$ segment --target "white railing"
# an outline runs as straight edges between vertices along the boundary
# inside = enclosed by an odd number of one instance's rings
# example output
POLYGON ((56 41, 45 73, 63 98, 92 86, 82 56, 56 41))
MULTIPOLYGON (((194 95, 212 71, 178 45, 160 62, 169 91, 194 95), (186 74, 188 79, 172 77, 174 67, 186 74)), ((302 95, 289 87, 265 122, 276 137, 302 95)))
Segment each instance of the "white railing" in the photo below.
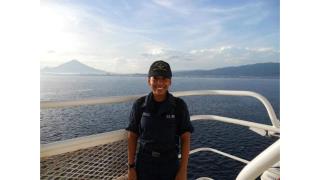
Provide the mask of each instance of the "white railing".
POLYGON ((280 140, 278 140, 270 146, 247 164, 241 171, 238 175, 236 179, 237 180, 248 180, 255 179, 265 171, 271 167, 280 160, 280 140))
MULTIPOLYGON (((198 149, 191 150, 189 154, 193 154, 199 152, 204 152, 202 151, 209 152, 213 152, 217 154, 219 154, 223 156, 227 157, 231 159, 236 160, 243 163, 247 164, 251 161, 246 160, 242 158, 240 158, 236 156, 220 151, 216 149, 210 148, 196 148, 198 149)), ((180 157, 182 155, 179 155, 179 159, 180 157)))
MULTIPOLYGON (((241 91, 221 90, 200 90, 196 91, 187 91, 173 92, 172 94, 178 97, 183 96, 201 96, 208 95, 231 96, 244 96, 253 97, 260 101, 263 104, 267 111, 270 119, 274 127, 279 128, 280 124, 279 120, 278 120, 270 102, 263 96, 257 93, 249 91, 241 91)), ((124 96, 118 96, 103 98, 97 98, 80 100, 62 101, 41 101, 40 105, 41 109, 50 108, 61 108, 77 106, 87 105, 108 104, 121 103, 130 101, 135 100, 140 97, 144 95, 143 93, 142 95, 124 96)))
MULTIPOLYGON (((177 97, 184 96, 212 95, 225 96, 244 96, 253 97, 259 100, 263 104, 267 111, 272 124, 272 126, 238 119, 213 115, 197 115, 191 116, 191 121, 200 120, 211 120, 234 124, 243 126, 255 129, 259 129, 267 132, 280 133, 280 123, 269 101, 263 96, 257 93, 249 91, 240 91, 218 90, 201 90, 199 91, 189 91, 173 92, 172 94, 177 97)), ((126 139, 126 134, 125 130, 119 130, 113 132, 103 133, 84 137, 76 138, 69 140, 47 144, 41 145, 41 158, 73 151, 116 141, 126 139)), ((200 148, 190 151, 191 154, 196 152, 205 151, 210 151, 230 158, 248 164, 238 175, 237 180, 248 179, 254 179, 259 176, 262 172, 266 170, 279 160, 279 149, 280 143, 277 141, 253 160, 249 161, 212 148, 200 148)), ((41 101, 41 109, 52 108, 62 108, 86 105, 109 104, 120 103, 132 101, 144 95, 134 95, 132 96, 125 96, 90 99, 66 101, 41 101)))
POLYGON ((51 143, 47 144, 42 144, 41 147, 41 158, 62 154, 79 150, 101 145, 111 143, 118 141, 123 140, 127 138, 127 133, 126 131, 122 129, 123 130, 118 130, 110 132, 102 133, 81 137, 51 143))

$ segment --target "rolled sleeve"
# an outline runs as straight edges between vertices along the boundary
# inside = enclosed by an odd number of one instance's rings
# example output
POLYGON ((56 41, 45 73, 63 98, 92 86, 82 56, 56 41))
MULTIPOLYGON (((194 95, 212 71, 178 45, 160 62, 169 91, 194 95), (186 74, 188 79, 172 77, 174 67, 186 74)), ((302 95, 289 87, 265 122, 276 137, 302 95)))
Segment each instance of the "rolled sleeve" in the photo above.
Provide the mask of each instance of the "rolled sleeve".
POLYGON ((182 135, 183 133, 188 132, 192 133, 194 130, 194 129, 190 120, 190 117, 187 105, 181 98, 180 101, 181 99, 180 108, 182 109, 179 109, 180 113, 179 114, 180 123, 179 124, 178 135, 182 135))
POLYGON ((140 119, 139 114, 139 109, 137 101, 133 104, 130 114, 129 119, 129 123, 126 129, 128 131, 130 131, 136 133, 137 135, 141 134, 139 132, 139 123, 140 119))

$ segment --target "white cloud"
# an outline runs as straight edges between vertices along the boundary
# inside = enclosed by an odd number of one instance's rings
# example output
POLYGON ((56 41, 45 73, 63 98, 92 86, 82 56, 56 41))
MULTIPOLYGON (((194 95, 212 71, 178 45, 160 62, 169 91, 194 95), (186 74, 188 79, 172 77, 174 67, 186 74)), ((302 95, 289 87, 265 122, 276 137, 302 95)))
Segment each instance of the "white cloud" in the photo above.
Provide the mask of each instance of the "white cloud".
POLYGON ((158 46, 153 46, 149 45, 145 52, 135 57, 119 56, 105 60, 95 60, 99 58, 92 58, 91 60, 82 62, 99 69, 102 69, 109 72, 124 73, 146 73, 151 63, 156 60, 163 60, 169 62, 173 69, 174 70, 207 69, 212 69, 221 67, 267 62, 279 62, 279 52, 269 47, 254 48, 242 47, 236 47, 228 45, 215 48, 201 49, 195 49, 187 52, 170 49, 161 48, 158 46))
POLYGON ((167 9, 176 13, 184 15, 187 15, 191 13, 191 11, 193 10, 186 6, 186 2, 185 1, 169 0, 153 0, 154 3, 159 6, 167 9))
POLYGON ((161 6, 163 6, 167 8, 172 8, 173 6, 173 1, 169 0, 153 0, 153 2, 161 6))
POLYGON ((223 46, 218 48, 204 49, 193 50, 189 53, 193 54, 195 59, 201 59, 201 63, 203 68, 210 69, 220 67, 236 65, 247 64, 259 63, 266 62, 279 62, 280 56, 278 51, 273 50, 273 48, 249 48, 237 47, 227 46, 223 46))
POLYGON ((235 47, 229 45, 216 48, 202 49, 195 49, 188 52, 179 51, 170 49, 162 49, 160 53, 145 53, 141 55, 145 59, 154 60, 161 59, 167 61, 174 66, 176 70, 197 69, 212 69, 221 67, 237 65, 258 63, 269 62, 279 62, 279 52, 274 50, 268 47, 256 48, 251 48, 235 47))
POLYGON ((264 9, 264 2, 255 2, 238 6, 218 6, 213 3, 207 6, 199 6, 198 2, 190 1, 183 1, 153 0, 135 4, 130 1, 121 1, 116 8, 104 3, 93 6, 86 6, 79 4, 61 3, 52 1, 51 6, 43 6, 43 28, 41 58, 42 65, 57 65, 72 59, 77 59, 87 64, 106 71, 126 73, 145 72, 153 60, 162 59, 168 61, 173 64, 176 69, 209 69, 226 66, 272 61, 279 61, 279 53, 277 48, 278 31, 268 33, 252 32, 249 27, 258 24, 270 16, 270 12, 264 9))

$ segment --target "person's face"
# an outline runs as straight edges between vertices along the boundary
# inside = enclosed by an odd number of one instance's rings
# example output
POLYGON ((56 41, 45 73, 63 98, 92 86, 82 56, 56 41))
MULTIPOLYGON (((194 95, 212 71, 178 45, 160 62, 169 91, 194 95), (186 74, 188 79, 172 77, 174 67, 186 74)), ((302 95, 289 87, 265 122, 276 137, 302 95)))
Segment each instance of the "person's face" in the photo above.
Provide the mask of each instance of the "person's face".
POLYGON ((148 78, 148 83, 152 91, 155 96, 160 96, 165 95, 171 84, 171 79, 163 77, 164 76, 153 76, 148 78))

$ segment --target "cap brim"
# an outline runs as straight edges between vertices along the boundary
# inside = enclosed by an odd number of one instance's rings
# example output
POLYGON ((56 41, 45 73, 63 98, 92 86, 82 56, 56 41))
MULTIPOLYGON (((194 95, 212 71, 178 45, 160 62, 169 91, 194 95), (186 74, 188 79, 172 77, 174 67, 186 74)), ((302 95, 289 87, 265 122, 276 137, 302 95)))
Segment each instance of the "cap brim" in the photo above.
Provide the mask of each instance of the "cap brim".
POLYGON ((169 78, 173 77, 171 76, 166 72, 162 71, 155 71, 157 72, 153 72, 148 75, 149 77, 156 76, 160 76, 168 78, 169 78))

